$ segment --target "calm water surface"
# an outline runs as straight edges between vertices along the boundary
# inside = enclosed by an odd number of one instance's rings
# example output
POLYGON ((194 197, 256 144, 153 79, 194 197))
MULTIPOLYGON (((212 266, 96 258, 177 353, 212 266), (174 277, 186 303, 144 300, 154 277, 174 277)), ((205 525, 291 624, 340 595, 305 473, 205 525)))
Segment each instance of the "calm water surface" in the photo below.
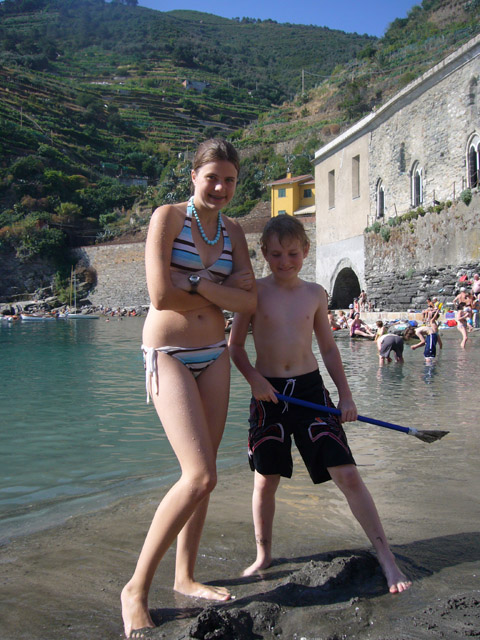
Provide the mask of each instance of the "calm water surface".
MULTIPOLYGON (((0 350, 2 366, 2 384, 0 388, 0 541, 60 522, 72 514, 100 507, 117 498, 170 482, 178 476, 178 466, 152 406, 145 403, 143 366, 140 348, 143 318, 101 320, 78 320, 12 324, 0 323, 0 350)), ((476 400, 480 367, 480 331, 474 332, 465 352, 459 348, 461 337, 456 328, 442 332, 444 347, 436 366, 425 366, 422 351, 407 349, 404 365, 393 364, 379 368, 375 344, 365 341, 352 341, 346 336, 335 336, 360 413, 420 429, 449 429, 451 436, 434 445, 425 445, 416 439, 358 422, 348 426, 348 436, 358 464, 368 467, 373 466, 386 477, 401 473, 402 466, 417 458, 419 466, 438 457, 438 465, 448 465, 449 474, 465 493, 475 495, 479 477, 478 466, 479 444, 476 400)), ((249 388, 233 366, 231 399, 226 431, 219 454, 219 468, 245 463, 249 388)), ((335 399, 334 386, 324 375, 335 399)))

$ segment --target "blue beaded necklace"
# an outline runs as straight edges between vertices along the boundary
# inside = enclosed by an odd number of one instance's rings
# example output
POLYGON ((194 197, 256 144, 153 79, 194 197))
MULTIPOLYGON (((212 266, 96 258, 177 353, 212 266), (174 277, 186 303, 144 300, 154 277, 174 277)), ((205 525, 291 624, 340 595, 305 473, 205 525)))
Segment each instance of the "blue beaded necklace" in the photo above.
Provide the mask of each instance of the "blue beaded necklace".
POLYGON ((209 240, 204 231, 194 204, 194 200, 193 195, 188 202, 190 206, 198 226, 199 231, 201 236, 205 243, 213 247, 219 240, 221 232, 221 211, 218 212, 218 219, 217 232, 215 237, 213 240, 209 240))

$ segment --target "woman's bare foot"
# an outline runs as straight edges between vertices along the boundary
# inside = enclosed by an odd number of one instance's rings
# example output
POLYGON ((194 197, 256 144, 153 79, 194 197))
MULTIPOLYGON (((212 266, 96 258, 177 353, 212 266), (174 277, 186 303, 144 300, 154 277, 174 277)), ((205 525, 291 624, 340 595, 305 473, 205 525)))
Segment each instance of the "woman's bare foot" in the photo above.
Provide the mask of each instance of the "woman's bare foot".
POLYGON ((207 585, 194 581, 186 581, 182 583, 175 582, 174 586, 174 590, 184 595, 192 597, 197 597, 212 600, 225 601, 231 599, 231 594, 227 589, 223 587, 207 585))
POLYGON ((126 638, 142 638, 142 635, 135 635, 136 630, 140 634, 142 633, 138 630, 149 628, 154 628, 155 626, 150 616, 146 599, 134 592, 132 588, 127 584, 122 591, 121 597, 122 611, 122 616, 124 624, 124 629, 126 638))
POLYGON ((399 568, 396 563, 393 555, 390 551, 390 557, 380 563, 388 585, 390 593, 400 593, 407 590, 412 584, 399 568))
POLYGON ((271 564, 271 559, 266 559, 261 560, 257 560, 251 565, 245 569, 242 573, 242 577, 247 577, 252 575, 258 571, 268 568, 271 564))

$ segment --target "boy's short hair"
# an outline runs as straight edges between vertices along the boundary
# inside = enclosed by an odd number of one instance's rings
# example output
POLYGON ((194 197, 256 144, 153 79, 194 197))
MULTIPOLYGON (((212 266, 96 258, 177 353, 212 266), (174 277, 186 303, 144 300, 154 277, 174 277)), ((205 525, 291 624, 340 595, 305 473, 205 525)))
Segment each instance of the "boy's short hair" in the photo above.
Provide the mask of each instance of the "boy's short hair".
POLYGON ((269 240, 276 234, 282 246, 285 239, 298 240, 304 250, 310 246, 310 241, 303 225, 300 221, 292 216, 286 214, 276 216, 270 219, 266 224, 264 228, 260 239, 260 243, 262 251, 266 251, 269 240))

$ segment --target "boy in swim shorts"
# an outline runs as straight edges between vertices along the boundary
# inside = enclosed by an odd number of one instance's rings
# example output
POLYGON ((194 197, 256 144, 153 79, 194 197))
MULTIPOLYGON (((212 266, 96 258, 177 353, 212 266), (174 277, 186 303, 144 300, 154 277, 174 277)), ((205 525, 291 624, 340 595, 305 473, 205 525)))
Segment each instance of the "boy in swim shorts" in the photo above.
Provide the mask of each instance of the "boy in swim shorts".
POLYGON ((293 436, 314 484, 318 484, 332 479, 344 494, 353 512, 375 549, 391 593, 397 593, 408 589, 411 583, 400 570, 390 549, 373 500, 356 467, 341 423, 356 420, 357 412, 327 316, 327 294, 320 285, 303 280, 298 276, 309 249, 309 241, 301 222, 290 216, 277 216, 268 222, 262 234, 261 249, 272 273, 257 281, 258 301, 256 312, 235 314, 229 341, 230 353, 234 363, 250 384, 252 391, 249 437, 249 463, 255 474, 253 500, 253 512, 257 550, 256 561, 243 572, 247 576, 268 567, 272 560, 271 552, 275 496, 281 477, 291 478, 292 473, 291 441, 293 436), (312 349, 312 332, 316 337, 323 361, 338 390, 341 418, 278 400, 276 393, 328 406, 333 406, 318 369, 318 364, 312 349), (250 363, 245 347, 245 340, 251 324, 256 353, 255 367, 250 363))
POLYGON ((438 325, 435 320, 432 320, 429 327, 421 327, 417 329, 416 333, 420 340, 419 344, 412 345, 410 349, 415 350, 424 346, 424 356, 426 365, 434 363, 437 353, 437 343, 441 350, 443 345, 438 329, 438 325))

